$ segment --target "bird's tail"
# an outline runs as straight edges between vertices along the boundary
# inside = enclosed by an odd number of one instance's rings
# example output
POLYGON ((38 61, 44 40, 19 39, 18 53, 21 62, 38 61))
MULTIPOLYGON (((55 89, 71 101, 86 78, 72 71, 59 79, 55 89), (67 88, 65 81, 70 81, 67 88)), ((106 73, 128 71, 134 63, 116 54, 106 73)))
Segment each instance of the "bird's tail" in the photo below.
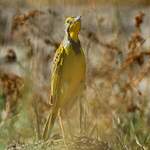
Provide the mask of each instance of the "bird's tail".
POLYGON ((56 109, 52 109, 52 112, 50 112, 47 120, 46 121, 43 133, 43 140, 48 140, 49 137, 52 131, 52 129, 54 125, 58 112, 58 109, 54 108, 56 109))

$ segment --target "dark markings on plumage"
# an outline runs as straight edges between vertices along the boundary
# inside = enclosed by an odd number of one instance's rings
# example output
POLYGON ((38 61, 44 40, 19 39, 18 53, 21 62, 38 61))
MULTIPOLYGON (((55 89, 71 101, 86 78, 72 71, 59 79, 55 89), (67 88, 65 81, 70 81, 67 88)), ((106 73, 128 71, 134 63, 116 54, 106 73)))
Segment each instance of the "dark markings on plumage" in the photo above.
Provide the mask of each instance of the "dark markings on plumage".
POLYGON ((73 49, 74 51, 75 49, 76 54, 80 54, 81 52, 81 45, 79 39, 78 41, 74 41, 74 40, 70 38, 69 40, 73 49))

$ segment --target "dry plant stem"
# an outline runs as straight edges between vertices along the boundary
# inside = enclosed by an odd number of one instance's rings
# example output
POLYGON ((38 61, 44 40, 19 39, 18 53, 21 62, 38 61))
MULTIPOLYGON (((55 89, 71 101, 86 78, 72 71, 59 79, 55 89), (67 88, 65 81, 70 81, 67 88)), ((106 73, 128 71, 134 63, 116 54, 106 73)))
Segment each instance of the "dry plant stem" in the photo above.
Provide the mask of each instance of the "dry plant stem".
POLYGON ((62 134, 63 139, 64 143, 65 146, 67 150, 69 150, 68 146, 67 145, 65 136, 64 127, 61 115, 61 110, 59 109, 58 113, 59 123, 62 134))
POLYGON ((38 108, 36 100, 35 101, 35 102, 33 106, 35 114, 36 120, 36 128, 38 139, 39 141, 41 139, 41 135, 40 124, 40 120, 38 112, 38 108))
POLYGON ((81 136, 83 132, 82 123, 83 115, 82 117, 83 112, 83 108, 81 98, 79 100, 79 110, 80 122, 79 121, 80 125, 80 134, 81 136))
POLYGON ((90 132, 89 130, 89 135, 87 136, 92 137, 93 136, 95 131, 97 127, 97 123, 95 123, 92 128, 90 132))

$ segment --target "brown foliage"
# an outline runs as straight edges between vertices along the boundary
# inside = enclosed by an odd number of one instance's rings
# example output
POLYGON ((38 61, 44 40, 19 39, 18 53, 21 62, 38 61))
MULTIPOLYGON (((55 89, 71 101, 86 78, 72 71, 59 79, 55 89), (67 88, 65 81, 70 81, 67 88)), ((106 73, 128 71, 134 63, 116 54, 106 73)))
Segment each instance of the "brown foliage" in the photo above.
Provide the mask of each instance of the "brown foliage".
POLYGON ((143 12, 138 12, 140 13, 136 16, 135 17, 135 28, 136 26, 137 30, 142 30, 140 29, 142 22, 143 24, 143 20, 145 15, 143 12))
POLYGON ((44 13, 44 12, 37 10, 33 10, 31 11, 30 11, 24 14, 14 16, 12 26, 12 30, 11 28, 12 32, 13 32, 13 31, 18 29, 18 27, 25 25, 30 18, 33 18, 40 15, 44 13))
POLYGON ((22 94, 21 93, 24 84, 23 83, 23 79, 20 77, 14 74, 2 73, 0 75, 0 86, 2 87, 4 96, 5 98, 5 102, 6 100, 5 104, 6 118, 10 116, 16 112, 16 108, 17 108, 18 101, 22 94))

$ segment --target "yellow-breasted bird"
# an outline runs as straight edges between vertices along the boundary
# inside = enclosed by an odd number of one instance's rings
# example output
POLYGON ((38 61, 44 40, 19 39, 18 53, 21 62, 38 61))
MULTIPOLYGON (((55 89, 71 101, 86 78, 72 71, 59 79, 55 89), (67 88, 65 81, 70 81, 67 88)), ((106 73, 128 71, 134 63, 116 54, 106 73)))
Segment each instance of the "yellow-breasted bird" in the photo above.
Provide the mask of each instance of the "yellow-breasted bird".
POLYGON ((51 133, 56 118, 58 114, 58 111, 65 107, 78 93, 84 85, 86 71, 86 67, 85 56, 82 48, 81 47, 80 41, 78 37, 80 31, 81 25, 81 18, 82 17, 79 16, 75 17, 70 17, 66 18, 65 23, 65 35, 64 39, 57 50, 56 51, 53 62, 52 67, 51 74, 52 72, 51 79, 51 96, 52 110, 47 120, 44 130, 43 135, 43 139, 46 140, 48 139, 51 133))

